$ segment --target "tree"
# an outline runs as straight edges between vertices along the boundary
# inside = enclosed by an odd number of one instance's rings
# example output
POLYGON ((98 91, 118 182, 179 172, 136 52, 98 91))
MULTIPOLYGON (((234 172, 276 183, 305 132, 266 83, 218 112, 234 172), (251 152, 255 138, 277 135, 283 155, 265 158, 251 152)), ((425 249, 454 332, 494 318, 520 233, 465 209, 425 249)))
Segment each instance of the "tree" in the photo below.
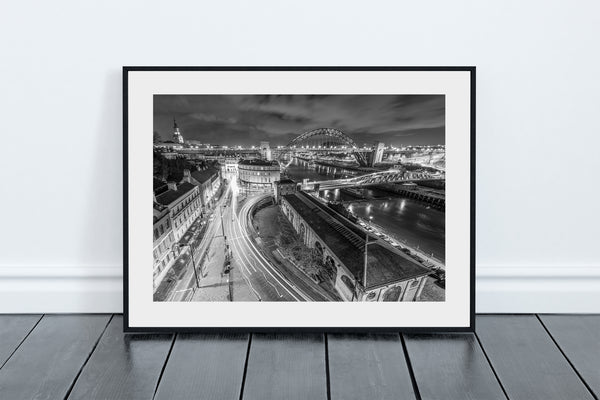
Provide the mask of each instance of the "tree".
POLYGON ((335 266, 331 260, 330 262, 326 262, 322 263, 321 273, 321 277, 323 281, 328 281, 332 283, 333 284, 335 280, 337 273, 335 266))
POLYGON ((293 256, 299 265, 305 273, 317 281, 321 272, 322 262, 322 257, 316 249, 307 248, 300 240, 296 240, 292 245, 291 250, 293 256))
POLYGON ((182 177, 184 169, 187 169, 191 171, 195 170, 195 166, 190 162, 186 159, 182 158, 168 159, 163 156, 160 152, 154 151, 153 156, 153 161, 154 175, 156 178, 165 180, 170 177, 182 177))

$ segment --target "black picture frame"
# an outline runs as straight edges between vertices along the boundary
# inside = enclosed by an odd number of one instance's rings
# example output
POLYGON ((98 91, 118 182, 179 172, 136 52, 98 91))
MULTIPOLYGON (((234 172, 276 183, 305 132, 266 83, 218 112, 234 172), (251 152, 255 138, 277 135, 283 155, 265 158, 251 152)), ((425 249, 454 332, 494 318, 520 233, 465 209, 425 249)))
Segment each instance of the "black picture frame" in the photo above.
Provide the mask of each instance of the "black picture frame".
POLYGON ((246 67, 238 66, 124 66, 122 70, 123 110, 123 160, 123 308, 124 333, 243 333, 265 332, 269 333, 284 332, 342 333, 347 332, 355 332, 359 333, 374 332, 434 333, 445 332, 473 332, 475 328, 475 293, 476 208, 476 67, 472 66, 250 66, 246 67), (129 161, 128 157, 129 143, 129 73, 137 71, 291 71, 461 71, 470 73, 470 207, 469 224, 470 228, 469 281, 470 295, 469 314, 470 322, 469 326, 411 327, 253 327, 183 327, 179 326, 165 327, 131 327, 130 322, 129 297, 129 213, 128 209, 129 193, 129 161))

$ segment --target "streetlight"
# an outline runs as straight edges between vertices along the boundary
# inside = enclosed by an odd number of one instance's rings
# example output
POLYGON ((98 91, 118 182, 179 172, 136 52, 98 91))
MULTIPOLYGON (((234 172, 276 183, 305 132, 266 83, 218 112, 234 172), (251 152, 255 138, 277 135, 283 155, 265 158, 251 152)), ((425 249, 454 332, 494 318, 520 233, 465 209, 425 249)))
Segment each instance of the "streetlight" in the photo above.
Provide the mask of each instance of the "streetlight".
MULTIPOLYGON (((368 245, 376 242, 369 242, 369 234, 367 230, 365 233, 364 259, 363 270, 363 279, 362 283, 364 292, 366 293, 367 275, 368 253, 368 245)), ((358 278, 359 277, 355 276, 355 288, 354 292, 352 296, 352 301, 354 301, 355 297, 358 298, 358 293, 357 295, 358 287, 358 278)), ((372 216, 369 216, 369 227, 373 218, 372 216)))
MULTIPOLYGON (((369 236, 368 232, 366 232, 365 234, 365 238, 364 259, 364 264, 363 269, 364 267, 363 278, 363 285, 366 293, 367 272, 368 254, 369 236)), ((373 218, 372 216, 369 216, 369 226, 371 226, 371 222, 373 218)))
POLYGON ((188 247, 191 255, 192 262, 196 284, 197 288, 200 288, 200 284, 198 275, 197 273, 195 260, 194 255, 194 250, 191 245, 188 244, 184 245, 178 243, 174 243, 176 244, 173 244, 172 249, 173 254, 177 254, 176 249, 180 250, 181 248, 188 247))

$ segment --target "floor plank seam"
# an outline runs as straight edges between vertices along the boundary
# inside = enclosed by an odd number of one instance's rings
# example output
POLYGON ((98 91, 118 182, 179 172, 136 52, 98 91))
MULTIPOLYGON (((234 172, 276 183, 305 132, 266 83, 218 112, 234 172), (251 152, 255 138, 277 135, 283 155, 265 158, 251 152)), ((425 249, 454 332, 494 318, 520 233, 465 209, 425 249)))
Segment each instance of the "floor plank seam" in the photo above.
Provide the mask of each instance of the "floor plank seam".
POLYGON ((114 317, 113 313, 95 342, 91 350, 81 366, 78 371, 76 375, 70 385, 64 397, 64 400, 68 399, 78 380, 83 370, 92 356, 99 344, 101 340, 107 329, 114 317))
POLYGON ((38 320, 29 331, 16 347, 10 354, 6 360, 0 366, 0 371, 17 351, 25 341, 35 329, 38 325, 45 315, 46 314, 42 314, 38 320))
POLYGON ((171 354, 178 335, 179 334, 175 333, 172 338, 170 347, 162 367, 156 384, 152 398, 154 400, 158 391, 164 372, 165 371, 171 354))
POLYGON ((328 338, 328 334, 324 333, 325 352, 325 356, 326 378, 326 384, 327 400, 331 400, 331 393, 330 376, 329 355, 328 338))
POLYGON ((240 391, 239 400, 243 399, 245 384, 246 380, 249 361, 251 346, 253 334, 249 333, 247 349, 242 378, 240 391))
POLYGON ((422 400, 422 399, 414 371, 412 365, 403 334, 399 333, 400 338, 403 351, 408 370, 416 400, 422 400))
POLYGON ((538 314, 534 314, 554 344, 570 366, 592 396, 596 400, 598 400, 598 398, 594 392, 582 376, 566 354, 562 349, 542 320, 538 314))
POLYGON ((476 332, 473 332, 474 335, 491 369, 504 395, 507 400, 511 400, 507 393, 505 388, 496 371, 478 335, 476 332))

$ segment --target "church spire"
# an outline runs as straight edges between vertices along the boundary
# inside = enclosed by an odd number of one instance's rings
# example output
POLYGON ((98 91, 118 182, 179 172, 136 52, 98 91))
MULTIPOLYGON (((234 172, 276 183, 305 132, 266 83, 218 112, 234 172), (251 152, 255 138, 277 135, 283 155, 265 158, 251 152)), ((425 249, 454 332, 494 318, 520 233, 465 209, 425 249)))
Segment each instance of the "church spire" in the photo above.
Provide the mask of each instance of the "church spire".
POLYGON ((173 118, 174 125, 173 128, 174 129, 173 136, 173 141, 176 143, 183 144, 184 142, 183 136, 182 136, 180 132, 175 118, 173 118))

